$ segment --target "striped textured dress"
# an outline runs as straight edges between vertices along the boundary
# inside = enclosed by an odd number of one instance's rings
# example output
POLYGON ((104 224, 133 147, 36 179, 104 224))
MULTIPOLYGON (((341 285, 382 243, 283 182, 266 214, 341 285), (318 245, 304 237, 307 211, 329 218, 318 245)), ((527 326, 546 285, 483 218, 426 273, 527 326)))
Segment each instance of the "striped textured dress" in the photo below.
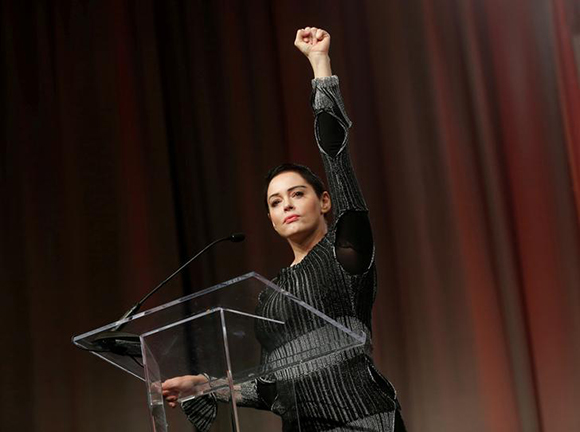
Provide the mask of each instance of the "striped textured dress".
MULTIPOLYGON (((273 282, 285 290, 352 330, 365 333, 369 342, 366 346, 348 350, 274 374, 269 380, 255 380, 241 385, 240 394, 236 396, 237 405, 269 410, 281 416, 284 432, 355 431, 405 431, 394 387, 376 369, 370 356, 371 346, 371 311, 376 293, 376 272, 372 237, 367 208, 354 174, 348 152, 348 131, 351 125, 340 94, 338 77, 332 77, 313 79, 312 105, 315 115, 315 134, 327 176, 334 221, 321 241, 296 265, 282 269, 273 282)), ((288 311, 288 304, 274 294, 260 296, 257 314, 272 318, 283 318, 288 331, 282 335, 265 321, 255 329, 265 356, 283 356, 285 352, 296 352, 328 342, 328 333, 297 310, 288 311)), ((213 394, 183 404, 183 409, 191 422, 201 431, 207 431, 216 415, 217 401, 226 401, 227 397, 213 394)))

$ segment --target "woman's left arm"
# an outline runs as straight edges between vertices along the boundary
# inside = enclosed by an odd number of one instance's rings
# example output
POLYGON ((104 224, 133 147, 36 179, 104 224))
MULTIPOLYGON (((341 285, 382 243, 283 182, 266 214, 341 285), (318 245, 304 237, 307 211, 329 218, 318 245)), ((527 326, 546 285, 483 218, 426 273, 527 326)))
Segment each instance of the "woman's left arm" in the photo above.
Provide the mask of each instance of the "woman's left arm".
POLYGON ((352 274, 364 273, 370 266, 374 257, 374 247, 367 207, 356 178, 348 152, 348 131, 352 124, 347 115, 340 91, 338 77, 332 75, 329 53, 330 43, 330 35, 322 29, 308 27, 297 31, 295 45, 308 59, 314 72, 312 99, 311 101, 315 116, 315 135, 322 157, 328 181, 336 227, 336 238, 335 247, 337 259, 345 270, 352 274))

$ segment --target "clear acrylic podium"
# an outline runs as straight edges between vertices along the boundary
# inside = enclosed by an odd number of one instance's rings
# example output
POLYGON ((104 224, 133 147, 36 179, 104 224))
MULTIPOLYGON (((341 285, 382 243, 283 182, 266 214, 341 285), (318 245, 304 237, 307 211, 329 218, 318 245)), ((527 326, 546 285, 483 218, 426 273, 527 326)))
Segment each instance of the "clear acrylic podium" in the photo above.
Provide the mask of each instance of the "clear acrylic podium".
MULTIPOLYGON (((147 391, 153 432, 169 431, 161 388, 162 381, 179 376, 205 374, 210 381, 181 395, 179 401, 183 402, 218 392, 222 401, 224 394, 235 395, 240 385, 259 378, 273 377, 287 369, 344 350, 365 344, 366 336, 362 333, 356 333, 313 308, 258 274, 252 272, 179 299, 72 338, 75 345, 87 350, 145 382, 147 391), (284 310, 291 311, 301 307, 300 315, 308 317, 325 336, 321 342, 286 351, 282 354, 268 356, 265 360, 256 329, 265 324, 283 336, 292 317, 259 316, 259 304, 266 298, 285 303, 284 310), (119 337, 115 348, 110 348, 99 342, 100 335, 117 328, 119 337)), ((236 397, 228 397, 231 420, 223 430, 241 431, 236 397)))

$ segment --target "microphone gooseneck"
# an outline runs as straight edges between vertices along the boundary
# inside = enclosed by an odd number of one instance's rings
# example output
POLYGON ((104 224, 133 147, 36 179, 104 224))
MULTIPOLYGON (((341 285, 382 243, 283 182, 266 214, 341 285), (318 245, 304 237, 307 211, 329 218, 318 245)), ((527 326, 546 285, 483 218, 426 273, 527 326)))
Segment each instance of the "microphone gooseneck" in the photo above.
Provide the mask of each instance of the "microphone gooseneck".
MULTIPOLYGON (((131 334, 119 332, 127 323, 121 323, 110 330, 99 334, 93 341, 100 349, 123 355, 140 356, 140 345, 139 336, 131 334)), ((192 262, 216 244, 225 241, 240 242, 245 239, 245 233, 233 233, 231 235, 221 238, 210 243, 176 270, 127 311, 119 320, 120 322, 137 313, 145 301, 171 280, 192 262)))
POLYGON ((245 239, 245 235, 242 233, 235 233, 228 236, 214 241, 205 247, 199 252, 191 258, 169 276, 138 302, 121 317, 120 320, 123 320, 137 313, 144 302, 178 274, 186 267, 192 262, 206 251, 212 247, 216 244, 225 241, 240 242, 245 239))

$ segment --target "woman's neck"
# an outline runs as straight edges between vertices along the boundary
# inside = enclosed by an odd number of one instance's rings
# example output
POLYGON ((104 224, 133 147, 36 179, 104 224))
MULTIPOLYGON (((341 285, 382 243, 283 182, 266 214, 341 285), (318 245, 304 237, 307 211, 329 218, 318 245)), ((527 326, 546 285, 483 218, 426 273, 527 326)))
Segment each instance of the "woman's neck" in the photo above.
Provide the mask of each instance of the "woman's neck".
POLYGON ((291 265, 291 267, 301 262, 314 246, 319 243, 326 234, 328 230, 327 223, 322 223, 320 228, 314 231, 307 236, 297 241, 291 239, 287 239, 293 251, 294 255, 294 260, 291 265))

